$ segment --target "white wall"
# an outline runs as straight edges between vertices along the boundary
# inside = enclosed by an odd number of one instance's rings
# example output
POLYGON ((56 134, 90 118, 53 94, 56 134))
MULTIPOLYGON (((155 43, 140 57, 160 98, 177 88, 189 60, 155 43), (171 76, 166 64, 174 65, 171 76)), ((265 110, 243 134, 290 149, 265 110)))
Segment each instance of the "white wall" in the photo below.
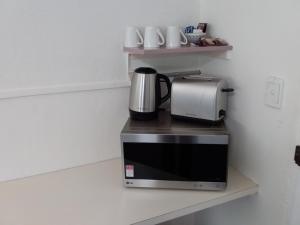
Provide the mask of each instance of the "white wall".
MULTIPOLYGON (((165 26, 171 24, 183 25, 197 20, 200 6, 198 0, 192 0, 187 3, 181 0, 150 1, 142 0, 121 1, 95 0, 53 0, 49 1, 29 0, 1 0, 0 5, 0 97, 22 94, 29 91, 47 93, 47 90, 60 90, 83 89, 87 86, 96 89, 109 84, 113 85, 121 83, 121 87, 127 78, 125 59, 122 49, 123 35, 126 25, 158 25, 165 26)), ((119 132, 127 117, 128 88, 96 90, 92 91, 27 97, 0 100, 0 181, 12 179, 74 166, 120 156, 119 137, 119 132)))
POLYGON ((232 134, 230 154, 231 163, 237 168, 250 177, 261 186, 258 195, 229 203, 206 211, 198 215, 198 225, 206 224, 215 225, 280 225, 287 224, 289 204, 288 195, 292 187, 289 187, 290 166, 293 162, 295 121, 295 106, 299 92, 299 55, 297 51, 300 47, 299 37, 300 33, 300 26, 292 22, 299 21, 300 2, 293 0, 270 1, 264 0, 241 1, 235 0, 222 1, 212 0, 201 0, 201 13, 202 19, 210 23, 212 33, 225 38, 234 46, 231 60, 213 59, 203 61, 203 70, 227 78, 236 90, 235 94, 230 98, 227 124, 232 134), (285 79, 285 89, 283 107, 279 110, 264 106, 264 92, 268 76, 277 76, 285 79))
MULTIPOLYGON (((288 223, 290 225, 298 225, 300 221, 299 206, 300 208, 300 168, 297 164, 294 164, 290 165, 290 172, 288 185, 289 191, 288 201, 290 204, 289 203, 288 213, 289 211, 288 218, 289 216, 288 223)), ((296 125, 295 138, 295 146, 300 144, 300 102, 296 101, 297 108, 296 115, 296 119, 295 121, 296 125)), ((297 98, 299 95, 298 93, 297 98)))
MULTIPOLYGON (((228 39, 235 46, 231 61, 206 59, 202 61, 203 69, 208 72, 221 75, 231 80, 237 91, 230 101, 230 110, 227 122, 232 133, 231 163, 260 184, 260 192, 257 196, 239 200, 207 211, 198 216, 198 224, 223 225, 278 225, 285 224, 289 202, 286 202, 288 185, 288 168, 294 148, 289 142, 293 125, 293 107, 299 73, 298 56, 300 30, 298 25, 300 4, 297 0, 273 1, 201 0, 201 9, 199 0, 182 1, 178 0, 153 1, 139 0, 126 1, 66 0, 39 1, 35 0, 2 0, 0 4, 0 90, 3 95, 16 89, 29 88, 46 88, 50 85, 84 85, 88 83, 107 81, 122 81, 126 79, 124 55, 121 51, 124 27, 128 25, 161 25, 176 24, 183 25, 199 20, 199 8, 203 19, 208 21, 213 28, 212 32, 228 39), (279 110, 268 108, 263 105, 265 81, 270 74, 285 78, 285 92, 283 108, 279 110)), ((0 180, 7 180, 79 165, 118 156, 120 152, 118 144, 119 132, 127 116, 128 87, 119 89, 49 95, 0 100, 0 180)))
POLYGON ((49 1, 27 0, 3 0, 0 4, 1 49, 0 62, 0 87, 5 88, 55 84, 87 82, 103 80, 118 80, 124 78, 125 66, 124 54, 121 53, 124 30, 127 25, 135 25, 139 26, 150 25, 162 25, 177 24, 182 25, 193 21, 197 21, 199 4, 198 0, 189 1, 189 5, 183 0, 167 0, 163 1, 155 0, 150 1, 140 0, 123 1, 93 0, 55 0, 49 1))

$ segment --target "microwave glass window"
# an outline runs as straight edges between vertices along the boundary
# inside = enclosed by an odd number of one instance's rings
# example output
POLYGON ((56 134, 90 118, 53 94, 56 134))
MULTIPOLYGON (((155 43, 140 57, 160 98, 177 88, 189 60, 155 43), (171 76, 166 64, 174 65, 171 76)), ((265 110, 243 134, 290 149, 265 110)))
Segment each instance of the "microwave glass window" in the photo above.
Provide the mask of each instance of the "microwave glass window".
POLYGON ((126 178, 131 179, 165 180, 190 181, 199 181, 222 182, 226 181, 227 175, 227 145, 197 144, 184 144, 162 143, 123 143, 125 170, 126 172, 126 165, 128 174, 125 173, 126 178))

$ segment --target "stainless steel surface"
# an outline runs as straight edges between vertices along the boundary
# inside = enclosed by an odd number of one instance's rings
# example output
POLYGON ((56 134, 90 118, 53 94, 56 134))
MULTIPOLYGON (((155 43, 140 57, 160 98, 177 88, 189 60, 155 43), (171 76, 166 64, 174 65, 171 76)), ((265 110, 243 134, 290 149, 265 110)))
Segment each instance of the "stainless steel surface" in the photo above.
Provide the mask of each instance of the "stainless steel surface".
POLYGON ((193 75, 198 75, 202 74, 201 70, 192 70, 188 71, 183 71, 173 72, 165 73, 163 74, 169 77, 179 77, 193 75))
POLYGON ((156 83, 156 74, 148 74, 134 73, 131 83, 130 96, 129 108, 134 111, 137 112, 154 112, 156 109, 155 89, 156 83))
POLYGON ((213 190, 218 191, 223 190, 227 187, 225 182, 195 182, 175 181, 155 180, 146 180, 138 179, 140 180, 130 179, 125 179, 124 182, 124 186, 127 187, 133 187, 154 188, 168 188, 181 189, 202 190, 213 190))
POLYGON ((218 121, 224 117, 218 113, 222 110, 226 111, 227 99, 227 94, 222 92, 222 88, 226 88, 226 84, 223 80, 215 78, 208 79, 200 78, 188 78, 184 79, 178 78, 173 81, 171 95, 171 114, 174 115, 187 117, 200 119, 212 121, 218 121))
POLYGON ((207 135, 206 134, 190 135, 184 135, 168 134, 170 135, 162 134, 152 134, 147 133, 143 134, 122 134, 120 139, 124 142, 134 143, 172 143, 193 144, 212 144, 221 145, 228 144, 228 135, 211 134, 207 135))

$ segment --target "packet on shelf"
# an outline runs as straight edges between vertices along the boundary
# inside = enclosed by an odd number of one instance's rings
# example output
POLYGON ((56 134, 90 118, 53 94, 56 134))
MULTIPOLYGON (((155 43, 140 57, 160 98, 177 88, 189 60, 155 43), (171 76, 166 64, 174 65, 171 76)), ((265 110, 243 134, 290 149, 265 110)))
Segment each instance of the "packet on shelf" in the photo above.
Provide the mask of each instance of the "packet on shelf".
POLYGON ((204 37, 200 39, 199 45, 202 46, 226 46, 228 45, 227 41, 223 40, 225 39, 217 38, 208 38, 204 37))

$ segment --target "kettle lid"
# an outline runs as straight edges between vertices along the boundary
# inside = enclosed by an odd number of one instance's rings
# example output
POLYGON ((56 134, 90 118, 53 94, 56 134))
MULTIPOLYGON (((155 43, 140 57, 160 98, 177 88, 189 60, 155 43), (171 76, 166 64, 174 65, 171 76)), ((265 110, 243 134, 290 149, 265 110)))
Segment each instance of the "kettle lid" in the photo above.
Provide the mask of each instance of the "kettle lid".
POLYGON ((155 74, 158 72, 154 69, 149 67, 138 67, 140 68, 136 68, 134 72, 136 73, 143 74, 155 74))

